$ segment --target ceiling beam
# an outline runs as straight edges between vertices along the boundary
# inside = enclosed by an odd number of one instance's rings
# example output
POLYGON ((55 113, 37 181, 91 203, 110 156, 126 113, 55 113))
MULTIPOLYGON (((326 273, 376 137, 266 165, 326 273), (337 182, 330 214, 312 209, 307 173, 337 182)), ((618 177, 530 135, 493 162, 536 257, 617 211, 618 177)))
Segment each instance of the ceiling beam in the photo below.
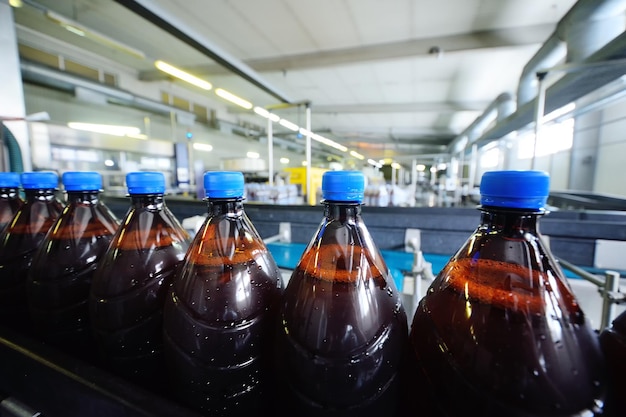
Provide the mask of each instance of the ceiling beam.
MULTIPOLYGON (((272 72, 337 66, 338 65, 422 56, 443 54, 448 53, 490 48, 511 47, 535 44, 541 44, 554 31, 554 24, 539 24, 541 25, 479 31, 461 34, 411 40, 391 43, 387 43, 291 55, 249 60, 243 61, 245 65, 258 72, 272 72)), ((207 65, 186 67, 185 69, 199 75, 221 75, 228 74, 228 70, 220 65, 211 64, 207 65)), ((141 80, 160 80, 165 78, 164 74, 154 69, 140 73, 141 80)))
POLYGON ((349 114, 378 113, 396 113, 432 112, 437 113, 467 111, 482 111, 489 105, 489 101, 459 102, 446 101, 444 102, 423 102, 401 103, 372 103, 356 104, 334 105, 312 105, 311 108, 315 114, 336 114, 334 113, 349 114))

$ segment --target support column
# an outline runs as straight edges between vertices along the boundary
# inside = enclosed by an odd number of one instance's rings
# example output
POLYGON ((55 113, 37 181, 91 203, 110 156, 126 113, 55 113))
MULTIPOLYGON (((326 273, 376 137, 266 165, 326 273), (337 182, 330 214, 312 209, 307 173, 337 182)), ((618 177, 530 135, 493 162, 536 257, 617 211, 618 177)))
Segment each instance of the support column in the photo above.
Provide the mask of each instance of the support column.
MULTIPOLYGON (((18 121, 9 121, 3 122, 15 137, 21 150, 24 171, 32 170, 32 166, 27 124, 23 120, 26 114, 17 40, 12 9, 8 2, 0 1, 0 54, 1 58, 0 63, 0 98, 0 119, 22 119, 18 121)), ((5 166, 4 159, 0 161, 2 171, 7 171, 11 167, 5 166)))

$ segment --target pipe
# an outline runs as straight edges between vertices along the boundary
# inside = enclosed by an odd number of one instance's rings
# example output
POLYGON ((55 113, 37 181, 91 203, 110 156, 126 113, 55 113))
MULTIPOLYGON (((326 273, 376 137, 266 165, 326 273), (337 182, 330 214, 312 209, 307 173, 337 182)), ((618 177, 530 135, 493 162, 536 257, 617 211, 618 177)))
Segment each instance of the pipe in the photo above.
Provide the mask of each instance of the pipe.
POLYGON ((21 150, 19 144, 17 140, 10 130, 4 123, 0 122, 2 130, 0 134, 0 137, 6 146, 8 152, 9 166, 9 171, 14 172, 20 173, 24 171, 23 159, 21 150))
POLYGON ((558 23, 554 31, 525 66, 520 77, 517 94, 517 104, 518 108, 532 100, 536 95, 536 74, 558 64, 563 58, 567 58, 567 62, 575 62, 583 60, 620 34, 624 28, 624 20, 622 14, 626 9, 626 2, 619 0, 578 0, 558 23))

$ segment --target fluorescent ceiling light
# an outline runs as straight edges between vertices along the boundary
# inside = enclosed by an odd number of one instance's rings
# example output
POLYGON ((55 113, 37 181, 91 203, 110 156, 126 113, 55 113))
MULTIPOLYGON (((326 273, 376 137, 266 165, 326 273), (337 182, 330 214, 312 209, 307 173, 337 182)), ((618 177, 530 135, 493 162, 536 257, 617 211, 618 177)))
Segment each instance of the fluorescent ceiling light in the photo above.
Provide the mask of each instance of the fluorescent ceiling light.
POLYGON ((246 154, 248 158, 254 159, 258 159, 260 156, 260 154, 256 152, 250 151, 246 154))
POLYGON ((261 107, 256 106, 255 108, 254 106, 254 112, 261 116, 269 119, 274 122, 278 122, 281 118, 279 116, 273 113, 272 113, 265 109, 261 107))
POLYGON ((350 151, 349 154, 354 157, 358 159, 363 160, 365 157, 361 154, 355 151, 350 151))
POLYGON ((401 169, 401 165, 399 163, 395 162, 394 161, 391 165, 392 168, 397 170, 400 169, 401 169))
POLYGON ((347 152, 348 148, 336 142, 322 136, 318 134, 313 134, 311 138, 319 142, 339 150, 343 152, 347 152))
POLYGON ((110 159, 106 159, 104 162, 104 165, 108 167, 112 167, 116 164, 115 163, 114 161, 110 159))
POLYGON ((50 20, 56 23, 70 32, 97 42, 103 45, 123 52, 141 59, 145 59, 145 55, 142 51, 127 45, 108 36, 88 28, 77 22, 67 18, 57 13, 47 10, 44 15, 50 20))
POLYGON ((144 134, 136 134, 128 133, 130 134, 126 134, 125 136, 137 139, 143 140, 147 140, 148 138, 148 136, 144 134))
POLYGON ((314 133, 304 128, 300 128, 298 132, 304 136, 313 136, 314 134, 314 133))
POLYGON ((289 158, 283 157, 281 158, 280 159, 280 163, 284 164, 288 164, 290 162, 289 158))
POLYGON ((209 152, 213 150, 213 146, 209 144, 201 143, 194 142, 192 146, 194 148, 193 149, 201 151, 209 152))
POLYGON ((416 165, 416 170, 420 172, 426 171, 425 170, 426 166, 423 164, 420 164, 416 165))
POLYGON ((156 68, 174 77, 205 90, 212 90, 212 84, 206 81, 186 72, 167 63, 158 59, 154 64, 156 68))
POLYGON ((217 88, 215 91, 216 95, 239 106, 249 110, 253 107, 252 103, 241 98, 221 88, 217 88))
POLYGON ((382 166, 382 164, 372 159, 368 159, 367 162, 372 165, 378 168, 381 168, 382 166))
POLYGON ((286 128, 296 132, 299 131, 299 126, 285 119, 280 119, 279 124, 286 128))
POLYGON ((141 132, 139 128, 130 126, 111 125, 99 124, 84 123, 78 122, 69 122, 68 127, 72 128, 72 129, 112 135, 117 136, 133 136, 140 135, 141 132))

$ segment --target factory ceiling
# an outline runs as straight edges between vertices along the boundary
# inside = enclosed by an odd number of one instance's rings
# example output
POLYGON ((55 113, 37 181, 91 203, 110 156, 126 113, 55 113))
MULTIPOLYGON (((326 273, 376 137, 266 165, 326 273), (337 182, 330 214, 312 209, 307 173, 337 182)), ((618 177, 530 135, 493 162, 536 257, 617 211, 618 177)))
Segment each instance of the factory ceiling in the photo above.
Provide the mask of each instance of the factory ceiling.
MULTIPOLYGON (((263 0, 139 0, 135 1, 91 0, 24 0, 29 7, 15 9, 16 23, 22 28, 39 31, 116 60, 136 70, 141 81, 159 80, 167 76, 153 66, 156 59, 170 63, 301 126, 306 127, 306 106, 311 109, 311 130, 369 158, 390 158, 403 162, 440 155, 502 93, 516 94, 523 68, 555 30, 557 24, 574 4, 575 0, 389 0, 263 0), (140 51, 142 56, 136 56, 71 33, 42 16, 41 10, 48 10, 140 51)), ((263 127, 266 121, 252 112, 233 106, 231 111, 263 127)), ((276 123, 275 135, 286 129, 276 123)))

